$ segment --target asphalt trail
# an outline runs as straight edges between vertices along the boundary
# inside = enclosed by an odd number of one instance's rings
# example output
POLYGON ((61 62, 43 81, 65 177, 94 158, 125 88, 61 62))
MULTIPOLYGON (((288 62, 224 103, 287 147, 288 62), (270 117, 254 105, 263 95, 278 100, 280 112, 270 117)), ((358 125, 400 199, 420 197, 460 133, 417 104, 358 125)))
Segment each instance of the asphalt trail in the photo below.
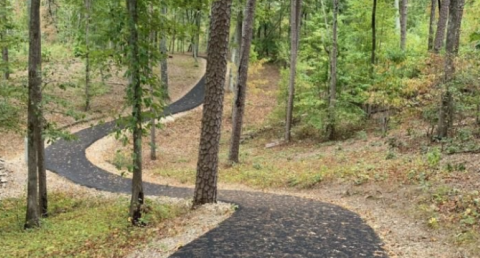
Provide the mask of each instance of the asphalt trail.
MULTIPOLYGON (((237 204, 239 208, 231 217, 209 232, 185 246, 171 256, 172 257, 317 257, 327 258, 388 257, 382 247, 382 242, 373 230, 356 214, 341 207, 309 199, 297 197, 245 191, 221 190, 218 197, 223 201, 237 204)), ((74 141, 59 140, 46 149, 46 168, 80 185, 108 192, 131 193, 131 180, 106 172, 88 161, 84 151, 92 144, 107 135, 115 129, 115 122, 109 122, 79 131, 76 135, 79 140, 74 141)), ((203 103, 205 79, 203 77, 193 89, 182 98, 165 109, 165 114, 174 114, 192 109, 203 103)), ((193 192, 192 188, 180 188, 148 183, 144 183, 145 194, 185 198, 192 198, 193 192)))

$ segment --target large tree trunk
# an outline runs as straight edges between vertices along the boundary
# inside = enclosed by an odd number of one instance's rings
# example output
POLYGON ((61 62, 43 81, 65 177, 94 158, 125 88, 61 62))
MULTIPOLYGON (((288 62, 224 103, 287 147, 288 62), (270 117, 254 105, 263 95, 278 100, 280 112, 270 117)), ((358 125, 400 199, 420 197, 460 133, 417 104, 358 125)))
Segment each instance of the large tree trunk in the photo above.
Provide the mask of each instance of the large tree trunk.
MULTIPOLYGON (((170 101, 169 93, 169 89, 168 70, 168 64, 167 60, 168 58, 166 41, 165 32, 162 32, 162 35, 160 41, 160 51, 162 55, 161 64, 160 62, 161 68, 161 83, 162 95, 164 96, 164 100, 170 101)), ((167 10, 165 6, 162 9, 162 14, 165 15, 167 14, 167 10)))
POLYGON ((289 90, 288 99, 287 101, 285 141, 288 142, 291 140, 291 130, 293 118, 294 99, 295 93, 295 85, 296 73, 297 59, 299 38, 301 6, 302 0, 291 0, 291 15, 290 19, 291 33, 291 42, 290 65, 289 90))
POLYGON ((431 0, 430 18, 429 25, 428 47, 428 51, 432 51, 434 46, 435 25, 436 23, 436 6, 437 0, 431 0))
POLYGON ((86 15, 85 20, 85 45, 86 43, 85 64, 85 111, 88 111, 90 108, 90 61, 89 42, 90 12, 91 8, 90 4, 90 0, 85 0, 86 15))
POLYGON ((245 106, 246 92, 248 77, 248 72, 251 44, 253 32, 253 24, 256 4, 256 0, 247 0, 247 3, 245 13, 246 14, 243 27, 243 34, 241 46, 241 58, 238 73, 239 77, 237 86, 235 89, 235 97, 233 105, 233 114, 232 135, 229 156, 229 161, 239 163, 239 154, 240 142, 245 106))
POLYGON ((444 78, 445 92, 442 93, 439 114, 439 120, 437 133, 437 137, 441 139, 448 136, 448 131, 453 127, 454 113, 454 107, 453 98, 450 85, 450 81, 454 78, 455 70, 455 58, 458 53, 461 25, 465 0, 451 0, 449 4, 449 9, 448 27, 446 43, 445 66, 445 73, 444 78))
POLYGON ((133 225, 142 225, 141 219, 142 215, 142 206, 144 202, 144 195, 142 177, 142 105, 142 91, 140 79, 140 64, 139 53, 138 32, 137 28, 138 24, 138 9, 137 0, 127 0, 127 4, 129 16, 129 30, 130 34, 129 39, 130 51, 129 55, 130 85, 133 96, 130 97, 133 105, 133 110, 132 115, 134 120, 133 137, 133 168, 132 191, 131 201, 129 215, 133 225))
POLYGON ((338 0, 334 0, 333 15, 332 38, 332 47, 330 53, 330 78, 329 100, 328 115, 327 130, 327 135, 328 139, 333 140, 335 136, 335 132, 336 116, 335 112, 336 96, 337 72, 337 56, 338 52, 337 39, 337 19, 338 11, 339 7, 338 0))
POLYGON ((40 223, 39 218, 38 193, 37 150, 37 143, 36 136, 42 133, 39 127, 40 121, 39 117, 41 94, 41 41, 40 18, 40 0, 32 0, 31 3, 29 25, 29 54, 28 77, 28 89, 29 93, 28 108, 28 143, 27 147, 28 157, 28 175, 27 198, 27 206, 25 228, 39 227, 40 223))
POLYGON ((217 0, 212 3, 211 14, 209 41, 207 53, 207 63, 205 93, 205 98, 203 108, 203 112, 199 153, 197 168, 196 183, 194 192, 193 207, 208 203, 215 203, 217 198, 218 155, 221 130, 223 108, 225 77, 227 66, 227 62, 230 20, 231 0, 217 0))
POLYGON ((401 41, 400 46, 402 51, 405 51, 406 46, 407 32, 407 11, 408 9, 407 4, 408 0, 401 0, 400 9, 400 13, 401 33, 401 41))
POLYGON ((436 34, 434 44, 434 53, 439 53, 441 48, 442 48, 444 42, 446 26, 449 13, 450 0, 443 0, 440 11, 439 19, 438 20, 436 34))

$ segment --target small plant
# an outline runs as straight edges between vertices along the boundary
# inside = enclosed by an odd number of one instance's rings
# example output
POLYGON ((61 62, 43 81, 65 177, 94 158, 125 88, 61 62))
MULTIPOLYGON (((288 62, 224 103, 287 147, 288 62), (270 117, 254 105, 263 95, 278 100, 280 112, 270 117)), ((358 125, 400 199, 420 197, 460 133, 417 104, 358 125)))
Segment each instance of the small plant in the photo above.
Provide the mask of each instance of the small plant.
POLYGON ((115 154, 113 161, 111 162, 115 167, 116 169, 120 170, 127 169, 129 172, 131 167, 132 167, 131 158, 130 158, 122 152, 121 151, 117 151, 115 154))
POLYGON ((435 168, 437 168, 441 159, 441 154, 440 149, 436 148, 434 148, 428 152, 427 153, 426 155, 427 161, 430 167, 435 168))

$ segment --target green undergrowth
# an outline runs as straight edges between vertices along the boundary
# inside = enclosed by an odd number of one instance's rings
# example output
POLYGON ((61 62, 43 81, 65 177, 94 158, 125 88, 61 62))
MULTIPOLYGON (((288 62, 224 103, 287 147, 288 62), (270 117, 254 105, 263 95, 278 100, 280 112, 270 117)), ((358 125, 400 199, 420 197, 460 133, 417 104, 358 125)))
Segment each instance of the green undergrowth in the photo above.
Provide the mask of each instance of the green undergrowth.
POLYGON ((119 257, 129 253, 134 248, 138 248, 145 244, 158 235, 163 222, 187 212, 187 208, 177 206, 161 204, 155 201, 147 200, 145 219, 147 226, 141 228, 131 226, 128 220, 128 207, 129 199, 125 197, 110 198, 102 197, 79 197, 73 194, 61 193, 54 193, 49 195, 50 211, 50 217, 41 220, 41 228, 24 231, 23 227, 25 212, 25 198, 0 200, 0 239, 2 244, 1 257, 119 257))

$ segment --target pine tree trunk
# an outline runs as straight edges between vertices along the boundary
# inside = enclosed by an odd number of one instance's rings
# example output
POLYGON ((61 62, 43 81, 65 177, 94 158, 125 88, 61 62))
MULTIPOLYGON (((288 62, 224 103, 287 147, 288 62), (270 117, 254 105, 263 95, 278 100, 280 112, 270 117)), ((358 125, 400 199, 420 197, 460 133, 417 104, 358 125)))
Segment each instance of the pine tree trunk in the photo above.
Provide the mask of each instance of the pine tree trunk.
POLYGON ((334 0, 333 15, 332 38, 332 48, 330 52, 330 78, 329 101, 328 113, 327 132, 327 137, 329 140, 333 140, 335 136, 335 132, 336 116, 335 112, 336 96, 337 72, 337 57, 338 53, 337 38, 337 19, 338 11, 339 7, 338 0, 334 0))
POLYGON ((437 26, 436 34, 434 44, 434 53, 439 53, 441 49, 443 46, 445 35, 445 31, 446 29, 449 12, 450 0, 443 0, 441 7, 438 21, 437 26))
POLYGON ((428 46, 428 51, 432 51, 434 46, 435 25, 436 23, 436 6, 437 0, 431 0, 430 16, 429 27, 428 46))
POLYGON ((407 13, 408 9, 407 5, 408 0, 401 0, 400 13, 401 33, 401 40, 400 47, 402 51, 405 51, 406 46, 407 34, 407 13))
POLYGON ((228 45, 229 37, 231 0, 217 0, 212 3, 209 40, 207 55, 208 56, 206 74, 205 97, 203 108, 203 112, 199 153, 197 168, 196 183, 194 192, 193 207, 208 203, 215 203, 217 198, 218 155, 221 130, 223 108, 225 77, 227 65, 228 45))
POLYGON ((243 24, 243 34, 241 46, 241 58, 238 73, 238 83, 235 89, 235 97, 233 105, 233 114, 232 135, 228 161, 238 163, 239 161, 239 153, 241 134, 242 129, 244 112, 245 108, 246 92, 248 77, 248 72, 251 44, 253 32, 253 24, 256 4, 256 0, 247 0, 245 12, 246 15, 243 24))
POLYGON ((41 94, 41 41, 40 18, 40 0, 32 0, 31 3, 29 25, 29 54, 28 77, 28 89, 29 93, 28 108, 28 143, 27 147, 28 165, 27 207, 26 216, 25 228, 39 227, 40 223, 39 217, 38 194, 37 145, 36 135, 41 134, 39 130, 39 117, 41 94))
POLYGON ((142 100, 142 90, 140 80, 140 72, 139 68, 140 64, 139 55, 138 30, 137 31, 138 21, 138 9, 137 0, 127 0, 127 4, 129 16, 129 28, 130 36, 129 40, 130 50, 129 57, 130 82, 131 92, 134 94, 131 97, 131 102, 133 106, 132 116, 134 120, 133 137, 133 168, 132 191, 130 210, 129 212, 131 221, 133 225, 142 225, 141 219, 142 215, 142 206, 144 202, 144 195, 142 177, 142 116, 141 112, 142 100))
POLYGON ((287 104, 286 122, 285 141, 288 142, 291 140, 291 130, 293 118, 294 99, 295 93, 295 85, 296 73, 297 59, 299 36, 300 26, 299 21, 301 10, 301 0, 291 0, 291 15, 290 19, 291 31, 291 42, 290 65, 289 92, 287 104))

